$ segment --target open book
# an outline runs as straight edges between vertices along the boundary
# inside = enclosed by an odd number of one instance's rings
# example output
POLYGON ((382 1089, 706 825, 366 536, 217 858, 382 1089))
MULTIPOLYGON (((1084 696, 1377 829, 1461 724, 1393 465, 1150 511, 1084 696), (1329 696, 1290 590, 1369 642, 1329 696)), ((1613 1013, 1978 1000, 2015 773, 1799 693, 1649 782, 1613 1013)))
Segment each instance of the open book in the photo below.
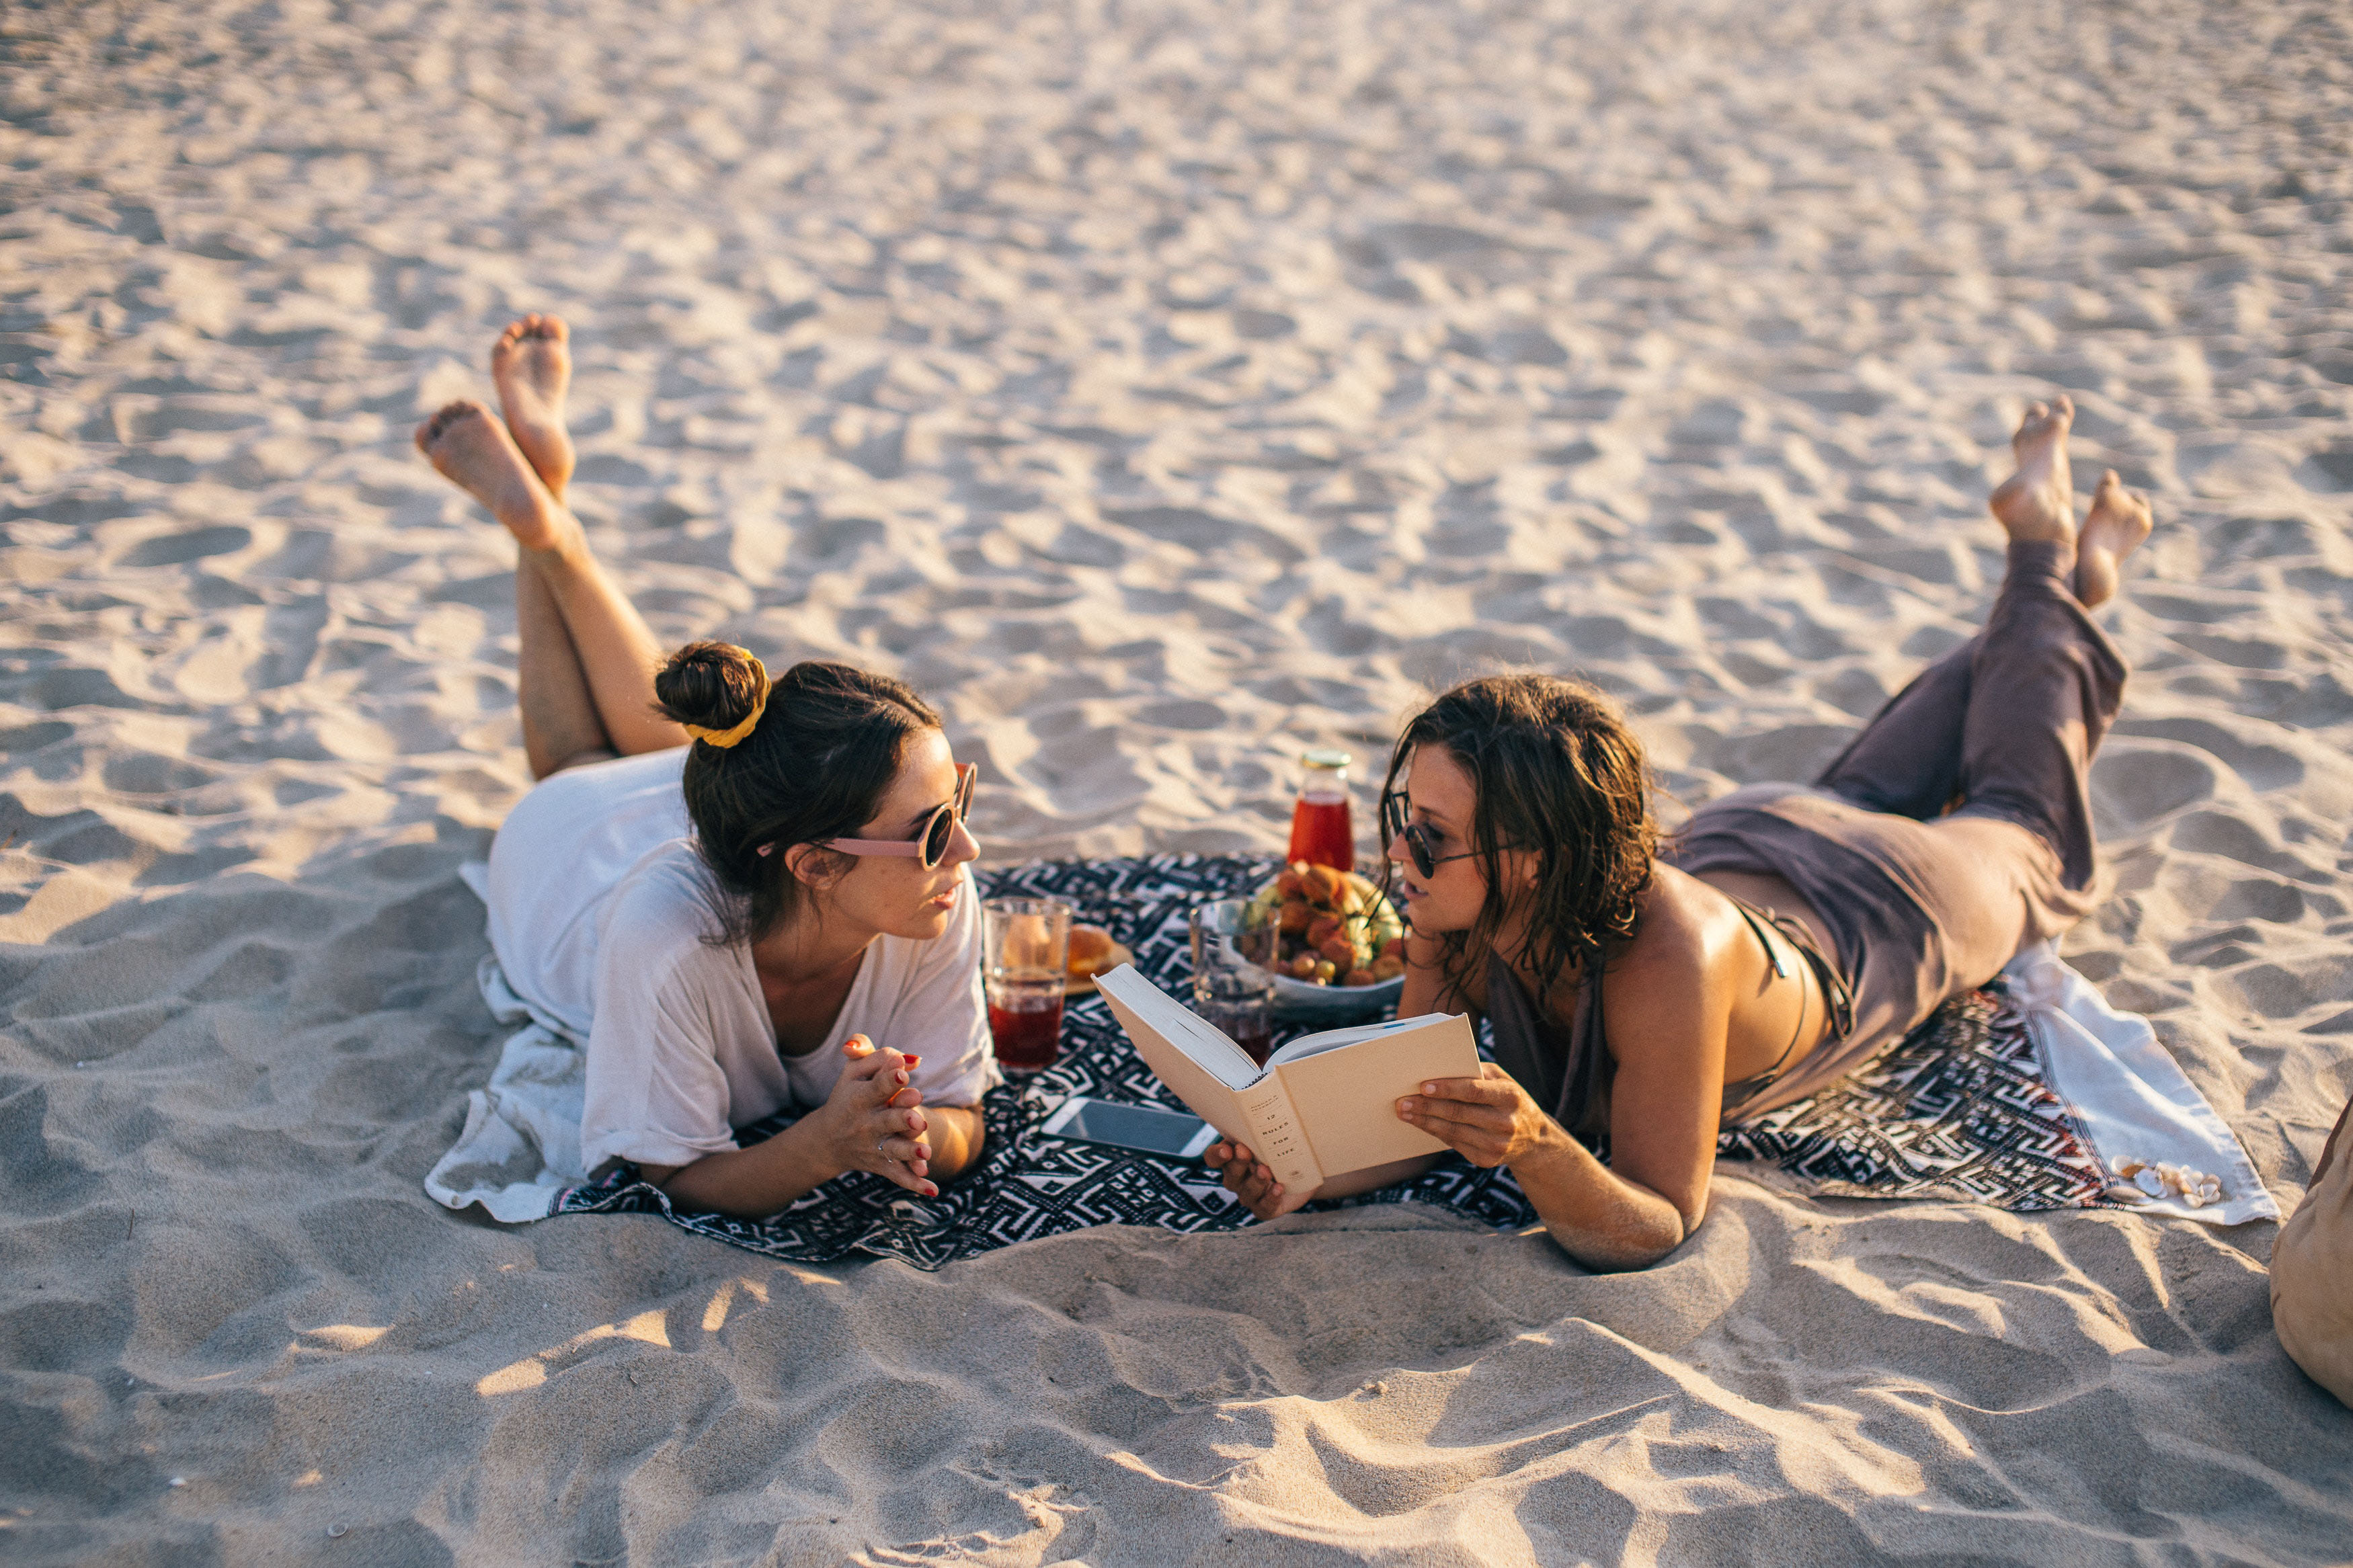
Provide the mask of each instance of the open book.
POLYGON ((1481 1066, 1469 1020, 1461 1016, 1427 1016, 1316 1033, 1293 1041, 1273 1053, 1262 1069, 1226 1036, 1145 978, 1129 963, 1097 977, 1097 984, 1145 1060, 1187 1105, 1227 1139, 1245 1143, 1292 1192, 1307 1192, 1348 1173, 1445 1150, 1442 1142, 1398 1118, 1395 1102, 1431 1078, 1477 1078, 1481 1066))

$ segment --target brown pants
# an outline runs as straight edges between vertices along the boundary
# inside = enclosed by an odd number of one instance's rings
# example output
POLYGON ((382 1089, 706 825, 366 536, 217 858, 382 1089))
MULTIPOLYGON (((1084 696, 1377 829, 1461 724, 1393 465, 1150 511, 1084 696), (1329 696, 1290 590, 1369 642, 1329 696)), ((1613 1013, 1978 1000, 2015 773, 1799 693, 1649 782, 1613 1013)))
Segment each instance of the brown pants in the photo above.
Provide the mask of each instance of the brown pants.
POLYGON ((2072 594, 2073 546, 2012 543, 2005 583, 1980 633, 1926 668, 1887 704, 1812 786, 1751 785, 1700 809, 1670 847, 1666 858, 1694 875, 1715 869, 1771 873, 1791 883, 1834 941, 1834 961, 1854 991, 1854 1027, 1821 1047, 1737 1113, 1746 1116, 1803 1098, 1894 1045, 1950 996, 1987 983, 2026 943, 2056 935, 2089 912, 2095 861, 2087 780, 2093 755, 2118 710, 2127 667, 2072 594))
POLYGON ((2353 1407, 2353 1101, 2348 1101, 2327 1142, 2309 1189, 2274 1243, 2271 1288, 2276 1332, 2283 1346, 2314 1381, 2353 1407))

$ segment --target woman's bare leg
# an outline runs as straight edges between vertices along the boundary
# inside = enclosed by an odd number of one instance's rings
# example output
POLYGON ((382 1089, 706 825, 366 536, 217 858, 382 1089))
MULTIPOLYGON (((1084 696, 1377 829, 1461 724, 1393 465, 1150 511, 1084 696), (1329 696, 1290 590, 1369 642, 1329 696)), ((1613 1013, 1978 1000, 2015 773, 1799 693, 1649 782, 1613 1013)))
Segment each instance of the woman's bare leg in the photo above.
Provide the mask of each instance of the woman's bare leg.
POLYGON ((527 758, 535 780, 569 767, 617 755, 590 690, 588 679, 553 592, 527 556, 517 563, 515 595, 520 647, 518 668, 518 703, 527 758))
POLYGON ((417 429, 417 445, 439 471, 487 508, 516 538, 519 547, 518 615, 525 647, 520 674, 531 764, 539 777, 606 751, 634 754, 684 744, 685 731, 653 710, 652 677, 662 651, 639 615, 591 554, 581 525, 543 484, 503 424, 476 401, 449 403, 417 429), (565 635, 560 645, 551 633, 559 626, 565 635))
MULTIPOLYGON (((589 686, 588 677, 553 591, 526 552, 521 552, 515 581, 520 643, 518 697, 527 756, 536 777, 616 754, 589 686)), ((557 316, 531 313, 509 324, 491 351, 491 368, 507 428, 526 460, 558 503, 564 502, 576 458, 564 416, 571 369, 567 325, 557 316)))

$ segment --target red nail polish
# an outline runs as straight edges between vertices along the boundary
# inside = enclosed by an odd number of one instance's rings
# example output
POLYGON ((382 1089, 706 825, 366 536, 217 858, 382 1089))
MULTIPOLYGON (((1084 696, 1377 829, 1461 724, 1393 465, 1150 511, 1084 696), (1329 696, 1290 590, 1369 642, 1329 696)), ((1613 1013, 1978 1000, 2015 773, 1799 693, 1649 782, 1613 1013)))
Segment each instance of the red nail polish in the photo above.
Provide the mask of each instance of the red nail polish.
POLYGON ((917 1055, 902 1053, 906 1067, 912 1068, 921 1061, 922 1058, 917 1055))

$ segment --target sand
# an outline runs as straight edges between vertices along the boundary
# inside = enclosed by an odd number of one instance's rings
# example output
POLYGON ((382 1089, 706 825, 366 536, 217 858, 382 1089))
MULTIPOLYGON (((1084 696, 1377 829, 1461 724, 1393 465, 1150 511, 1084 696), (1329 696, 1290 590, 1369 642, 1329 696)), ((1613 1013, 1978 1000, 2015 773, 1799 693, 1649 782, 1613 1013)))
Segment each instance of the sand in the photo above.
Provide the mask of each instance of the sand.
POLYGON ((2065 949, 2117 1004, 2144 1011, 2290 1205, 2353 1083, 2353 47, 2335 5, 1518 5, 1409 0, 1043 5, 177 4, 0 11, 0 837, 1 1556, 13 1563, 779 1563, 2342 1562, 2353 1545, 2353 1415, 2307 1384, 2273 1341, 2264 1272, 2274 1228, 1793 1199, 1726 1173, 1704 1229, 1649 1275, 1588 1278, 1538 1237, 1492 1237, 1412 1207, 1295 1219, 1225 1239, 1104 1229, 922 1275, 894 1263, 786 1268, 636 1216, 503 1229, 438 1211, 419 1189, 498 1043, 471 984, 482 920, 458 876, 522 789, 507 542, 407 447, 419 409, 487 389, 486 348, 512 313, 558 310, 578 331, 579 510, 660 634, 853 658, 915 680, 985 772, 978 824, 990 858, 1277 846, 1295 749, 1339 742, 1370 763, 1426 683, 1514 663, 1585 670, 1630 705, 1683 800, 1805 770, 1984 610, 2001 561, 1981 500, 2025 399, 2072 388, 2079 467, 2117 466, 2161 513, 2108 623, 2138 671, 2095 780, 2115 895, 2065 949))

